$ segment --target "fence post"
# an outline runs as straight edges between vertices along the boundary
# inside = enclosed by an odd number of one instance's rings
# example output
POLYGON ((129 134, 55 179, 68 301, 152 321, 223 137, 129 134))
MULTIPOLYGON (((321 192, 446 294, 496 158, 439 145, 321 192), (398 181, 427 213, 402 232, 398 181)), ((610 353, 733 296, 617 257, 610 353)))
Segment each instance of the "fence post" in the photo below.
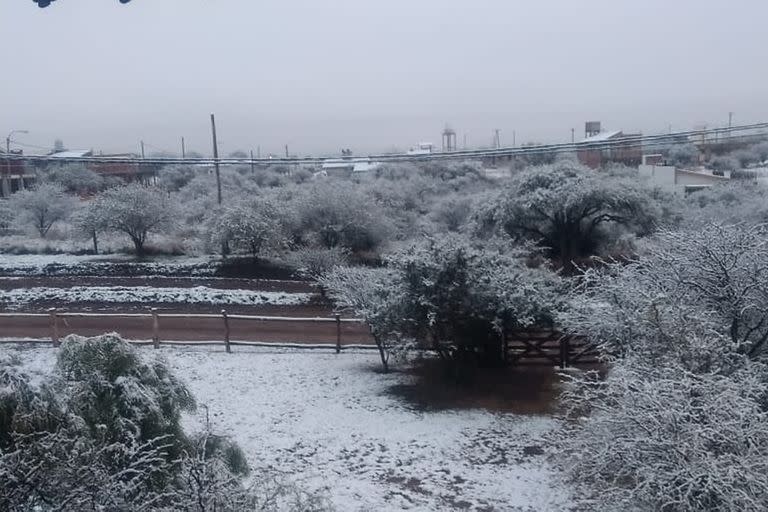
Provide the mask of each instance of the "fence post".
POLYGON ((151 308, 152 319, 153 323, 152 327, 153 331, 153 344, 155 349, 158 349, 160 344, 159 333, 159 320, 157 310, 157 308, 151 308))
POLYGON ((339 354, 341 351, 341 323, 340 314, 337 313, 333 316, 335 317, 337 334, 336 347, 336 354, 339 354))
POLYGON ((59 341, 58 318, 56 308, 50 308, 49 311, 50 317, 51 331, 51 335, 52 343, 54 348, 58 348, 60 344, 59 341))
POLYGON ((231 354, 230 337, 230 327, 226 310, 221 311, 224 322, 225 334, 224 339, 226 352, 231 354))

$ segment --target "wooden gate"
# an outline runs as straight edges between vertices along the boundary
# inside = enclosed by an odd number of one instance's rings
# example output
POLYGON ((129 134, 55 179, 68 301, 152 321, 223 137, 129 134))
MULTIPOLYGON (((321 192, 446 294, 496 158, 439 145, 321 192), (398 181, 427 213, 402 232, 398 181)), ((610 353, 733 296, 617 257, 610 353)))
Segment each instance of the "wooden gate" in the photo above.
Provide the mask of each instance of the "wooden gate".
POLYGON ((522 331, 514 331, 507 333, 504 337, 504 353, 507 363, 511 365, 554 365, 564 368, 574 365, 583 364, 595 364, 599 362, 599 353, 596 347, 584 338, 564 334, 554 330, 544 329, 531 329, 522 331))

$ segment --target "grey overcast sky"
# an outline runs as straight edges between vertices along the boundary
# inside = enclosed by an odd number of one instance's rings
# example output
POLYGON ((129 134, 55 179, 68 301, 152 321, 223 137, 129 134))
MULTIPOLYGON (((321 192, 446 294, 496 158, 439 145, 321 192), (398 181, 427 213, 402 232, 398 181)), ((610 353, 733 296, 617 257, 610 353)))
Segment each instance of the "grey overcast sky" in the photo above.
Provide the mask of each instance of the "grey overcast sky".
POLYGON ((179 150, 179 138, 185 135, 188 148, 210 153, 208 115, 215 111, 223 153, 260 146, 263 152, 281 153, 286 142, 296 155, 332 153, 348 147, 359 153, 404 149, 421 141, 440 142, 440 132, 447 121, 473 146, 490 144, 494 127, 501 129, 502 144, 511 144, 513 129, 518 142, 569 140, 572 126, 582 135, 584 120, 602 120, 604 128, 650 133, 691 128, 697 124, 724 125, 731 110, 736 124, 768 120, 768 0, 135 0, 124 6, 116 0, 60 0, 41 10, 30 0, 0 0, 0 44, 3 66, 0 82, 0 136, 15 128, 31 132, 15 137, 26 144, 50 147, 58 136, 67 147, 114 151, 137 151, 139 139, 146 141, 149 150, 179 150))

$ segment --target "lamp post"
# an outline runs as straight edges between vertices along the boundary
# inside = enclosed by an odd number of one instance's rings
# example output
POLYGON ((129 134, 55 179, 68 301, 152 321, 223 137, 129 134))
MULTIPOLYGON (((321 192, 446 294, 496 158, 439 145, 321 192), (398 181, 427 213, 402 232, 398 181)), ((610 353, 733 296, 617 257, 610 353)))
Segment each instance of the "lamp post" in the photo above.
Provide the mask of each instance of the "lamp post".
POLYGON ((16 133, 20 133, 25 134, 30 133, 26 130, 13 130, 9 132, 6 138, 6 172, 4 178, 2 182, 2 197, 9 197, 11 192, 10 181, 11 171, 10 148, 11 136, 16 133))

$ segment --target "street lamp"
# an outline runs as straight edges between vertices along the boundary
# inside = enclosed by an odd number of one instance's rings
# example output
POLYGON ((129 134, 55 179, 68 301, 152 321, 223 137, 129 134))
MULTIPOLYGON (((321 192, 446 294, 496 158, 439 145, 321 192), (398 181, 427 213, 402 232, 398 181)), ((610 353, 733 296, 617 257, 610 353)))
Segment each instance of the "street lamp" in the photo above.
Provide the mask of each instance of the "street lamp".
POLYGON ((6 136, 6 173, 2 185, 2 192, 1 190, 3 196, 10 196, 11 190, 10 183, 11 169, 10 148, 11 136, 16 133, 26 134, 30 133, 26 130, 13 130, 6 136))

